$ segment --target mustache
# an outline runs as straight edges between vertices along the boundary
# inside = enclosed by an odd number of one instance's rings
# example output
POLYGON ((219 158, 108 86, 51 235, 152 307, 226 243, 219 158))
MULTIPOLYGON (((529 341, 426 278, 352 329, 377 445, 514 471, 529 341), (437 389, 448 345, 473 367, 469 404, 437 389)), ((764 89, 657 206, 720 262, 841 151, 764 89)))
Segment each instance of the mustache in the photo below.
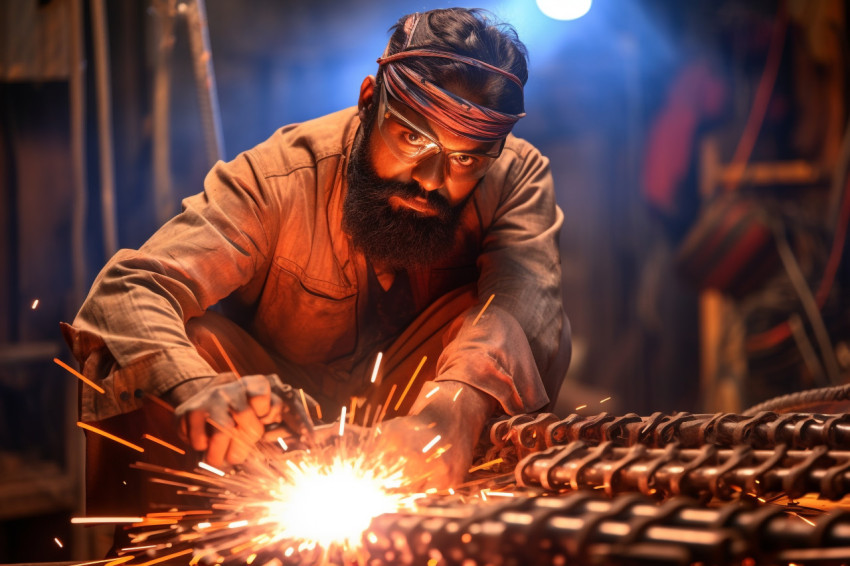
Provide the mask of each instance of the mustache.
POLYGON ((427 201, 428 204, 438 211, 439 215, 449 214, 452 207, 446 198, 436 190, 426 191, 417 181, 403 182, 385 182, 381 184, 372 186, 371 188, 374 195, 386 200, 391 197, 396 196, 407 199, 421 198, 427 201))

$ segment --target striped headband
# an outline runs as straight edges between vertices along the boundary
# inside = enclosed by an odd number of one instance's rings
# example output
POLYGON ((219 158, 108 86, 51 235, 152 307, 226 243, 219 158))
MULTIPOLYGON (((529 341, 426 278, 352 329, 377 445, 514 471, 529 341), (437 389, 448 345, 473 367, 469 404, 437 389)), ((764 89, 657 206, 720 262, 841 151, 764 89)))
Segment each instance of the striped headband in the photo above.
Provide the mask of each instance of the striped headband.
MULTIPOLYGON (((526 113, 508 114, 476 104, 439 87, 427 80, 403 63, 404 59, 415 57, 443 58, 458 61, 477 68, 503 75, 523 89, 522 82, 511 73, 482 61, 451 52, 428 49, 412 49, 389 55, 385 54, 376 61, 384 70, 385 85, 392 96, 455 135, 486 142, 500 140, 509 134, 515 124, 526 113)), ((410 28, 404 50, 408 47, 420 15, 415 13, 413 23, 408 22, 404 29, 410 28)))

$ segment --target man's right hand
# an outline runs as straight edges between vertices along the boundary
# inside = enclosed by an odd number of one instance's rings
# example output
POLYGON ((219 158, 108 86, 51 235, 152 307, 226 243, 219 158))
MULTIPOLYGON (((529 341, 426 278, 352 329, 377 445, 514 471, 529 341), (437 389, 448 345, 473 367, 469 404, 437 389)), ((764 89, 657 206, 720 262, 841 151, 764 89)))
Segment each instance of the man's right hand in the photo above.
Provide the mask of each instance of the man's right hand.
POLYGON ((262 438, 267 429, 279 424, 286 430, 280 436, 289 436, 307 444, 312 443, 313 425, 297 390, 281 382, 277 375, 250 375, 239 378, 234 373, 223 373, 212 379, 204 388, 177 407, 175 413, 179 421, 180 433, 193 449, 204 452, 206 462, 212 466, 221 467, 224 463, 239 464, 245 460, 256 443, 262 438))

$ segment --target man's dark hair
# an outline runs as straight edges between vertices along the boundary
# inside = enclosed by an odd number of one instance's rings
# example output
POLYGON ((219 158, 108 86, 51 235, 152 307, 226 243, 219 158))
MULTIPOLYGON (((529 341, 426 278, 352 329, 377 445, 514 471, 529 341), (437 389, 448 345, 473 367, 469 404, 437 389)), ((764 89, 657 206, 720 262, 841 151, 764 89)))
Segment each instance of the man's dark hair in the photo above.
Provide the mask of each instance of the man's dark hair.
MULTIPOLYGON (((456 53, 482 61, 512 73, 525 85, 528 77, 527 63, 528 57, 527 50, 510 24, 498 22, 490 12, 482 9, 451 8, 431 10, 422 14, 408 43, 405 28, 409 16, 404 16, 390 29, 392 33, 386 55, 392 55, 400 51, 425 48, 456 53)), ((504 76, 468 65, 462 62, 439 58, 422 58, 414 57, 403 62, 427 80, 483 106, 511 114, 521 114, 524 106, 522 89, 504 76)))

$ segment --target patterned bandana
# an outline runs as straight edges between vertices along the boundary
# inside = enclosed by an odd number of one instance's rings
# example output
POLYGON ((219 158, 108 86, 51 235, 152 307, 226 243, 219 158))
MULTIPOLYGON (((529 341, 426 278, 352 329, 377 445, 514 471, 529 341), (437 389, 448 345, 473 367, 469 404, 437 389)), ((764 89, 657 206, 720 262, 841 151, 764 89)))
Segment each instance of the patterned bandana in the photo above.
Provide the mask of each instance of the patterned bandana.
POLYGON ((522 82, 514 75, 504 70, 479 60, 450 52, 427 49, 414 49, 406 51, 419 19, 419 14, 413 14, 413 22, 407 21, 405 30, 409 29, 403 50, 392 55, 385 54, 376 61, 384 70, 384 79, 389 93, 395 98, 455 135, 485 142, 500 140, 508 135, 517 121, 526 114, 508 114, 476 104, 441 88, 430 82, 404 64, 404 59, 415 57, 429 57, 450 59, 505 76, 523 89, 522 82))

